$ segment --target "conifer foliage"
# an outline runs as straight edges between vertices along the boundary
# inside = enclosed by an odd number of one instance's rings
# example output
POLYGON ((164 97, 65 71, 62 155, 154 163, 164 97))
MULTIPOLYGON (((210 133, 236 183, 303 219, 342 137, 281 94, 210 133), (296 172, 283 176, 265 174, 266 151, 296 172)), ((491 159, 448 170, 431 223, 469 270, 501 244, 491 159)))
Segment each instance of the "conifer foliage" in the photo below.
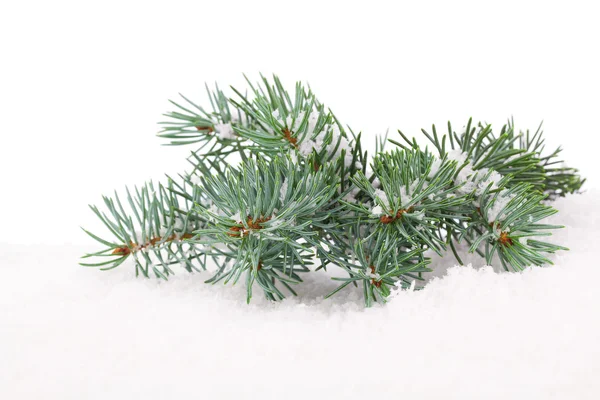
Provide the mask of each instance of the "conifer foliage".
POLYGON ((431 270, 429 254, 451 251, 462 265, 457 248, 462 245, 491 263, 496 256, 507 271, 551 264, 548 255, 565 248, 546 240, 557 227, 543 222, 556 211, 547 201, 579 190, 584 182, 577 170, 563 166, 558 149, 546 155, 542 131, 517 133, 511 121, 495 135, 490 124, 468 122, 458 133, 448 124, 446 133, 422 131, 429 144, 422 146, 399 131, 398 139, 377 138, 376 154, 370 157, 361 145, 361 136, 345 126, 317 99, 310 89, 297 82, 294 92, 287 92, 276 75, 270 80, 263 77, 257 85, 248 81, 248 90, 233 89, 231 99, 219 89, 207 89, 211 107, 207 110, 183 96, 181 103, 171 102, 176 110, 168 113, 159 135, 171 145, 195 145, 189 159, 191 170, 157 184, 150 182, 113 197, 104 197, 104 208, 90 207, 106 227, 106 236, 84 231, 103 246, 98 252, 86 254, 81 265, 106 269, 116 268, 131 258, 138 275, 167 279, 179 267, 190 272, 206 271, 208 264, 218 266, 206 283, 246 284, 248 303, 257 289, 272 301, 282 299, 302 283, 302 274, 329 268, 341 268, 344 273, 332 295, 352 284, 362 288, 366 306, 385 301, 395 288, 421 287, 422 274, 431 270))

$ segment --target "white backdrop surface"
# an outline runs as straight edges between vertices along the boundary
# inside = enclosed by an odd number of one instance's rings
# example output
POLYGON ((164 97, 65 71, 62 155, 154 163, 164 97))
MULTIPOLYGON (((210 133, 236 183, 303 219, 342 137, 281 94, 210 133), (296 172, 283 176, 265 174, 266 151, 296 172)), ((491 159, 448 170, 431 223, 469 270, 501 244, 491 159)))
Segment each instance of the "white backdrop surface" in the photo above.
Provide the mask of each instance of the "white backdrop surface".
POLYGON ((285 2, 245 1, 137 2, 133 1, 103 2, 3 2, 0 6, 0 115, 1 124, 0 161, 2 225, 0 243, 90 243, 78 226, 95 227, 97 222, 86 205, 100 203, 101 195, 185 169, 189 148, 166 148, 155 135, 162 113, 173 109, 167 100, 176 98, 180 92, 199 102, 206 101, 203 84, 243 85, 243 72, 255 81, 260 73, 277 73, 290 87, 297 79, 309 83, 322 102, 329 106, 344 123, 364 133, 367 147, 372 146, 374 135, 399 129, 412 137, 433 123, 444 126, 448 120, 461 127, 469 117, 501 125, 512 115, 518 127, 535 129, 543 119, 550 147, 563 145, 565 160, 589 178, 588 187, 596 186, 598 127, 596 115, 600 109, 600 64, 597 43, 600 31, 593 2, 466 1, 438 2, 285 2))

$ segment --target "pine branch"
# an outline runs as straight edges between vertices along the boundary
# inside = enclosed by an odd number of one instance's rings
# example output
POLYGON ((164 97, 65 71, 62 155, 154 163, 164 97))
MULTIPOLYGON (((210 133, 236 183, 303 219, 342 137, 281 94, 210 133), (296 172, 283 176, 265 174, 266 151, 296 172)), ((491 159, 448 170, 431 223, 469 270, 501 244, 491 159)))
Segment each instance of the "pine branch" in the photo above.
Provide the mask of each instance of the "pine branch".
POLYGON ((302 281, 301 274, 330 267, 339 268, 347 275, 333 279, 341 283, 328 297, 352 285, 362 287, 366 306, 385 301, 393 291, 414 287, 431 268, 427 252, 452 252, 462 265, 456 245, 466 242, 471 252, 481 255, 489 265, 497 256, 505 269, 519 271, 528 266, 552 264, 549 255, 565 248, 545 240, 556 227, 545 220, 557 211, 545 202, 580 190, 585 180, 559 160, 560 148, 546 156, 541 127, 534 133, 515 131, 512 120, 495 135, 490 124, 474 123, 471 118, 459 134, 448 124, 446 133, 440 134, 435 126, 422 132, 431 145, 422 150, 417 141, 399 131, 401 140, 377 138, 375 156, 371 158, 362 147, 361 134, 344 125, 300 82, 289 93, 276 75, 271 81, 263 76, 255 85, 247 79, 249 91, 231 88, 234 98, 227 97, 219 88, 207 91, 211 108, 205 109, 182 95, 183 103, 171 102, 177 110, 167 113, 159 136, 170 140, 171 145, 198 144, 198 148, 188 157, 192 170, 169 179, 166 186, 148 183, 127 193, 125 204, 117 196, 103 198, 105 210, 90 206, 106 228, 109 237, 84 231, 102 246, 100 251, 84 255, 82 265, 112 270, 131 258, 138 274, 166 279, 174 272, 172 266, 178 264, 190 272, 206 270, 209 260, 218 267, 206 283, 236 283, 243 279, 249 302, 257 285, 269 300, 280 300, 302 281), (399 147, 385 151, 387 140, 399 147))
POLYGON ((536 192, 527 184, 520 184, 491 195, 485 191, 480 198, 481 206, 478 210, 479 218, 474 219, 472 223, 478 225, 485 234, 479 237, 471 247, 472 250, 485 238, 489 245, 485 247, 486 259, 489 265, 496 251, 505 269, 521 270, 531 265, 538 266, 553 263, 545 256, 560 250, 568 250, 564 247, 552 244, 538 239, 551 235, 550 230, 564 227, 538 223, 558 211, 540 202, 547 197, 536 192))
MULTIPOLYGON (((113 236, 112 242, 85 230, 88 235, 106 247, 102 251, 84 255, 83 258, 95 258, 99 261, 79 263, 84 266, 99 267, 104 270, 113 269, 124 263, 129 258, 133 259, 137 274, 149 277, 151 271, 156 276, 166 280, 173 273, 172 266, 178 264, 189 272, 198 271, 198 267, 205 269, 206 256, 188 240, 194 236, 192 232, 203 225, 192 210, 193 203, 203 201, 199 191, 193 189, 187 198, 176 195, 172 181, 166 189, 161 183, 156 189, 153 183, 149 182, 140 188, 135 187, 133 195, 127 188, 126 205, 124 206, 116 192, 113 198, 103 197, 107 212, 102 212, 97 206, 89 206, 113 236)), ((184 183, 181 190, 191 190, 184 183)))
MULTIPOLYGON (((223 244, 227 247, 220 253, 234 262, 227 267, 223 266, 209 282, 216 282, 222 279, 235 283, 243 273, 253 276, 246 281, 252 283, 256 280, 269 298, 282 298, 283 294, 273 286, 276 281, 287 284, 301 282, 296 274, 297 266, 304 272, 312 253, 311 244, 315 244, 314 238, 317 234, 314 229, 321 226, 328 216, 328 211, 322 211, 323 207, 331 202, 336 191, 335 176, 331 167, 324 167, 315 172, 307 163, 301 168, 288 157, 284 158, 277 157, 268 163, 261 159, 245 161, 239 168, 229 167, 223 179, 216 175, 201 177, 201 187, 213 204, 210 209, 198 203, 196 210, 200 218, 206 221, 206 227, 196 232, 200 237, 193 242, 200 244, 223 244), (273 282, 267 286, 263 280, 267 274, 273 282)), ((252 287, 248 285, 248 299, 250 299, 252 287)))

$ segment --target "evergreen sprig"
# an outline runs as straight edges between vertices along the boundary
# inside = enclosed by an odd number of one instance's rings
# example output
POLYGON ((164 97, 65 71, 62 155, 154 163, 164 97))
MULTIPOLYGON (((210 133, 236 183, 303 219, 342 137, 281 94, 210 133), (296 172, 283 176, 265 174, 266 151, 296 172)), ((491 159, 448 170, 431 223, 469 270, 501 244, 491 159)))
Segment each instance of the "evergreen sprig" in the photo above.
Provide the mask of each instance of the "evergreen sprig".
POLYGON ((321 210, 331 202, 336 190, 333 168, 328 166, 315 171, 307 164, 299 166, 287 158, 276 157, 268 163, 262 159, 245 161, 238 169, 230 166, 223 179, 216 175, 201 177, 201 187, 213 204, 209 207, 198 204, 196 210, 201 219, 206 220, 206 228, 195 231, 194 243, 209 245, 223 245, 218 253, 231 263, 221 265, 217 273, 208 281, 214 283, 222 280, 236 282, 244 272, 247 276, 248 301, 251 297, 252 283, 256 281, 270 299, 283 298, 283 294, 275 285, 276 280, 294 294, 289 284, 301 282, 298 271, 308 271, 306 265, 311 263, 311 246, 316 244, 314 237, 318 235, 314 227, 321 227, 329 214, 321 210))
POLYGON ((95 257, 101 260, 96 262, 82 262, 81 265, 89 267, 99 267, 104 270, 116 268, 130 258, 134 260, 136 275, 141 274, 148 278, 151 272, 157 277, 165 279, 173 273, 172 266, 176 264, 181 266, 189 272, 205 269, 207 256, 188 243, 193 231, 201 227, 203 223, 193 211, 194 204, 203 202, 198 189, 184 185, 180 188, 192 192, 187 197, 177 195, 171 182, 167 188, 160 183, 157 187, 150 181, 140 188, 135 187, 133 195, 128 188, 125 193, 127 202, 124 206, 116 192, 114 198, 102 197, 108 213, 100 211, 96 206, 89 206, 112 235, 113 241, 106 240, 86 230, 87 234, 105 246, 102 251, 86 254, 83 258, 95 257))
POLYGON ((548 255, 567 248, 545 241, 558 226, 547 223, 545 219, 556 212, 546 201, 579 191, 585 181, 575 169, 563 166, 559 158, 560 148, 546 155, 541 127, 534 133, 516 132, 512 120, 495 135, 491 125, 469 121, 460 134, 448 123, 446 134, 439 134, 435 126, 423 133, 432 145, 424 148, 399 131, 402 140, 377 138, 375 155, 370 159, 361 144, 362 135, 345 126, 321 103, 310 89, 298 82, 290 94, 276 76, 271 80, 261 76, 259 84, 248 83, 249 93, 232 87, 232 99, 217 87, 207 91, 211 107, 208 111, 182 95, 183 103, 171 102, 177 110, 167 113, 159 136, 169 140, 170 145, 196 145, 189 158, 192 171, 167 179, 165 185, 149 183, 126 193, 124 204, 117 195, 104 198, 105 211, 91 206, 112 239, 85 231, 104 247, 100 251, 85 255, 82 265, 111 270, 132 259, 138 274, 168 279, 176 264, 191 272, 213 269, 208 283, 245 281, 249 302, 257 285, 269 300, 283 299, 285 290, 296 295, 293 286, 302 282, 301 274, 335 266, 348 276, 331 278, 341 283, 329 296, 351 285, 362 286, 366 305, 386 301, 395 286, 398 290, 416 286, 430 268, 429 252, 451 251, 462 265, 456 246, 461 243, 490 263, 497 257, 507 271, 551 264, 548 255), (398 146, 386 152, 386 140, 398 146))

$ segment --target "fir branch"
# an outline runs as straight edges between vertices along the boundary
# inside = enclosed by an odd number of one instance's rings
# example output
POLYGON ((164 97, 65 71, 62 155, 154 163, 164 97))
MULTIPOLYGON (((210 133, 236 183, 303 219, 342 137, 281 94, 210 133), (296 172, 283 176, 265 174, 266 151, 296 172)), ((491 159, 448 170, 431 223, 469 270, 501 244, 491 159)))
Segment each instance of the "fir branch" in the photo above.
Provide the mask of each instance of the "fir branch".
MULTIPOLYGON (((198 204, 196 210, 201 219, 206 221, 206 228, 196 231, 200 238, 194 243, 211 244, 218 243, 226 246, 222 253, 235 262, 228 268, 222 268, 209 282, 217 282, 225 275, 235 283, 244 271, 248 274, 266 273, 274 268, 282 273, 269 272, 271 278, 276 281, 290 283, 285 281, 282 274, 293 277, 298 266, 305 270, 306 259, 312 254, 310 243, 315 243, 313 236, 317 235, 313 228, 320 226, 329 214, 321 209, 330 202, 337 191, 332 167, 328 166, 315 171, 307 164, 301 167, 293 163, 289 156, 285 158, 277 157, 268 163, 262 159, 245 161, 239 168, 230 167, 223 178, 217 175, 201 177, 202 188, 213 204, 211 208, 198 204)), ((282 298, 283 294, 258 282, 264 290, 266 296, 282 298)), ((248 286, 248 298, 251 298, 251 286, 248 286)), ((253 283, 257 276, 248 281, 253 283)))
POLYGON ((82 265, 112 270, 132 258, 138 274, 168 279, 177 263, 189 272, 204 270, 209 259, 218 266, 208 283, 245 281, 248 303, 257 284, 269 300, 279 300, 301 282, 301 276, 319 261, 316 271, 333 265, 346 273, 330 296, 351 285, 362 286, 366 306, 386 301, 394 287, 404 289, 415 286, 429 268, 428 249, 441 254, 448 248, 462 265, 456 246, 463 241, 490 264, 496 255, 505 269, 519 271, 528 266, 552 264, 548 255, 565 248, 545 240, 556 227, 545 220, 557 211, 544 201, 579 191, 585 181, 575 169, 564 166, 559 158, 560 148, 546 155, 541 127, 534 133, 515 131, 512 120, 495 134, 491 125, 469 121, 459 134, 448 124, 446 133, 422 130, 432 148, 421 149, 416 140, 399 131, 402 140, 378 138, 373 159, 362 149, 361 134, 342 124, 315 96, 310 88, 298 82, 289 93, 276 75, 270 80, 263 76, 257 85, 247 80, 249 92, 231 87, 236 98, 229 98, 217 87, 207 91, 211 108, 205 109, 182 95, 183 102, 171 102, 177 110, 167 113, 159 136, 168 139, 171 145, 198 144, 188 159, 193 169, 169 180, 166 186, 148 183, 127 193, 125 204, 117 196, 103 198, 105 209, 90 207, 109 232, 109 238, 84 230, 103 247, 99 251, 84 255, 82 265), (391 151, 384 150, 387 139, 399 147, 391 151))
POLYGON ((439 232, 439 224, 443 219, 447 228, 462 230, 462 225, 455 223, 455 219, 459 220, 466 219, 464 206, 466 195, 458 193, 460 186, 453 185, 452 180, 456 170, 456 162, 445 160, 440 164, 426 153, 418 151, 396 150, 392 152, 380 154, 375 157, 373 166, 378 188, 373 185, 361 171, 352 179, 357 187, 368 194, 373 204, 371 210, 363 204, 344 203, 357 213, 355 217, 376 224, 375 235, 391 235, 391 240, 399 240, 403 238, 413 245, 418 246, 423 245, 439 253, 445 249, 445 241, 439 232))
POLYGON ((525 184, 518 185, 493 194, 483 193, 480 199, 481 206, 478 210, 479 217, 470 223, 476 225, 486 233, 480 236, 471 246, 472 250, 485 239, 490 245, 485 247, 486 261, 490 264, 495 253, 497 252, 505 269, 521 270, 531 265, 538 266, 552 263, 545 254, 550 254, 560 250, 567 250, 566 248, 537 239, 551 235, 550 230, 563 227, 538 223, 556 213, 556 209, 541 203, 547 196, 532 191, 531 185, 525 184))
MULTIPOLYGON (((99 267, 104 270, 116 268, 130 258, 134 260, 136 275, 141 274, 147 278, 152 271, 155 276, 165 279, 173 273, 172 266, 177 263, 189 272, 205 269, 206 258, 202 252, 188 241, 193 237, 192 231, 201 227, 202 223, 192 211, 193 203, 201 201, 200 191, 192 189, 192 194, 187 198, 177 196, 173 190, 174 186, 171 181, 167 188, 161 184, 155 189, 154 183, 150 182, 139 188, 135 187, 133 195, 127 188, 126 205, 124 206, 116 192, 113 198, 103 197, 107 213, 94 206, 89 206, 113 236, 112 242, 85 230, 87 234, 106 247, 99 252, 87 254, 82 258, 95 258, 101 260, 96 262, 80 262, 82 266, 99 267)), ((186 190, 191 189, 184 184, 181 189, 186 190)))

